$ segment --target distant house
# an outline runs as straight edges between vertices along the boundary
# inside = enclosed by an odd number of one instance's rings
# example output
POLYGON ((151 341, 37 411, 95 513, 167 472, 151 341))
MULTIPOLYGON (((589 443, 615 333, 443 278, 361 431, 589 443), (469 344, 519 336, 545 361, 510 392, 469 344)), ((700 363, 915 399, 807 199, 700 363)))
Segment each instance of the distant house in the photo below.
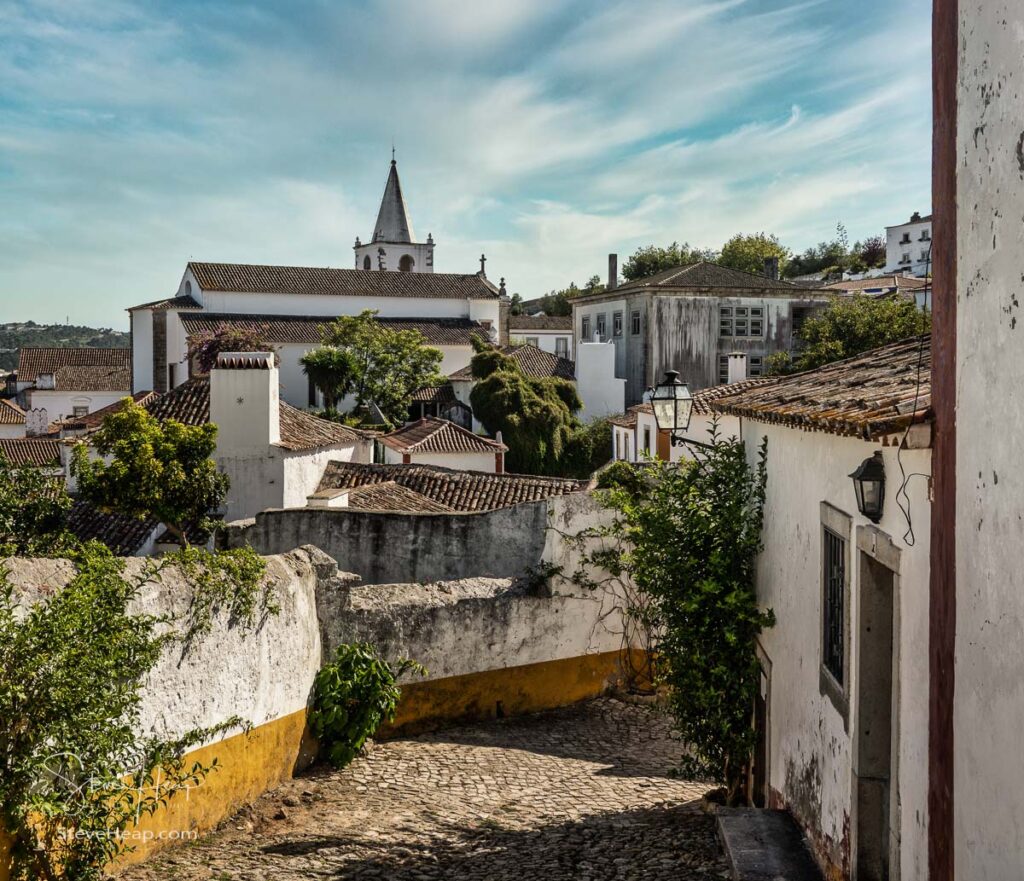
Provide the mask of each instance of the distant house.
POLYGON ((73 417, 81 417, 115 402, 131 391, 131 350, 126 348, 39 348, 25 347, 20 350, 15 389, 18 402, 25 411, 44 411, 50 423, 73 417))
POLYGON ((416 464, 435 465, 457 470, 478 471, 500 474, 504 472, 504 456, 508 449, 500 439, 494 440, 478 435, 450 421, 431 416, 427 416, 378 439, 385 449, 384 464, 416 464))
POLYGON ((15 401, 0 397, 0 438, 21 438, 26 436, 26 416, 24 411, 15 401))
MULTIPOLYGON (((788 809, 801 823, 828 877, 924 877, 927 861, 929 689, 929 580, 931 437, 930 339, 925 337, 893 344, 801 374, 733 386, 707 402, 709 409, 738 425, 752 464, 763 439, 767 439, 768 459, 763 548, 757 563, 756 587, 760 605, 774 609, 776 624, 762 633, 758 642, 761 671, 752 780, 755 803, 788 809), (884 472, 884 501, 876 523, 860 511, 851 474, 868 459, 877 462, 884 472)), ((700 440, 701 426, 692 424, 687 436, 700 440)))
POLYGON ((922 216, 915 211, 908 222, 886 227, 886 272, 908 272, 915 276, 925 276, 931 270, 932 214, 922 216))
POLYGON ((384 465, 335 462, 328 466, 317 490, 308 500, 311 507, 348 507, 355 510, 396 511, 415 513, 485 512, 586 490, 586 482, 562 478, 452 470, 432 465, 384 465))
POLYGON ((614 344, 615 376, 625 380, 625 405, 640 403, 646 389, 656 384, 667 370, 677 370, 693 391, 727 382, 729 353, 737 350, 747 353, 750 375, 759 375, 769 354, 793 349, 794 331, 806 317, 829 302, 832 292, 801 287, 778 279, 773 265, 763 277, 705 262, 672 268, 598 293, 572 298, 573 318, 578 360, 580 343, 606 339, 614 344))
POLYGON ((920 309, 931 311, 931 280, 897 273, 853 280, 839 281, 826 285, 826 289, 847 295, 854 295, 858 294, 876 298, 897 297, 914 301, 920 309))
POLYGON ((575 360, 571 316, 519 315, 511 315, 508 320, 509 324, 509 341, 511 345, 521 344, 530 345, 568 360, 575 360))

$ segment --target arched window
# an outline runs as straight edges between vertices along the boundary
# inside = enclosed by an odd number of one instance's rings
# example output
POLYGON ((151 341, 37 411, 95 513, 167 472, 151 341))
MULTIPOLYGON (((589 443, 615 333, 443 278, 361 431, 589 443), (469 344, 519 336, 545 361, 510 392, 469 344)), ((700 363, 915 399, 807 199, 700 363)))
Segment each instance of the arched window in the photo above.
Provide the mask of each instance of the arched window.
POLYGON ((414 260, 412 256, 407 254, 402 256, 399 263, 399 270, 403 272, 409 272, 413 271, 414 265, 414 260))
POLYGON ((371 269, 372 265, 370 256, 366 255, 363 260, 363 269, 367 271, 371 269))
POLYGON ((192 292, 192 285, 190 280, 185 282, 185 286, 184 288, 186 296, 191 296, 192 292))

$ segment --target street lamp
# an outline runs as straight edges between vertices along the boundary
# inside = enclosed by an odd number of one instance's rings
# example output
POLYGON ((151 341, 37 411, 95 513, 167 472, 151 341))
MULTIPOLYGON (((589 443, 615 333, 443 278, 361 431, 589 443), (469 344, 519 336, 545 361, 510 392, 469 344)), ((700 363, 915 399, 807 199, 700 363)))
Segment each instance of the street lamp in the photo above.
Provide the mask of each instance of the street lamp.
POLYGON ((853 480, 858 510, 875 524, 881 520, 885 491, 885 482, 884 463, 881 451, 876 451, 873 456, 863 461, 854 472, 849 475, 853 480))
POLYGON ((681 433, 685 431, 689 425, 693 403, 692 397, 685 382, 681 381, 677 371, 671 370, 666 372, 664 378, 654 389, 650 399, 659 431, 668 431, 673 446, 682 445, 685 441, 681 433))

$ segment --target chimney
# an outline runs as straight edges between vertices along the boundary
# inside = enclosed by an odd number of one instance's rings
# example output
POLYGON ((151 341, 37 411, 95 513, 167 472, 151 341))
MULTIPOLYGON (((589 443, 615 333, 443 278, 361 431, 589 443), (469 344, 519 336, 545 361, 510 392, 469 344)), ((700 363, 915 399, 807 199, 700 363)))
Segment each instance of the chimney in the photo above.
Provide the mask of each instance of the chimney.
POLYGON ((764 276, 769 279, 778 280, 779 276, 779 258, 776 256, 766 256, 764 259, 764 276))
POLYGON ((617 253, 610 253, 608 256, 608 275, 607 290, 614 290, 617 286, 617 278, 618 274, 617 269, 617 253))
POLYGON ((740 352, 733 352, 728 354, 728 384, 731 384, 743 381, 747 379, 747 357, 746 353, 740 352))
POLYGON ((217 451, 220 456, 255 454, 266 454, 269 446, 280 441, 279 376, 274 352, 221 352, 210 374, 210 421, 218 426, 217 451))

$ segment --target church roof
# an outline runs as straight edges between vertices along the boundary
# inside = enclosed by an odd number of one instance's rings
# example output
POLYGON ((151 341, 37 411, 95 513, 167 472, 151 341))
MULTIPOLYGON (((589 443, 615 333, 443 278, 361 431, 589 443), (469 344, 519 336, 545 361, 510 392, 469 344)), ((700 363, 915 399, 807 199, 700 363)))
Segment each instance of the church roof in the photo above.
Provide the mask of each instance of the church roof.
POLYGON ((393 157, 371 242, 410 243, 414 241, 414 234, 407 206, 404 199, 398 174, 396 162, 393 157))
POLYGON ((308 267, 215 263, 192 261, 188 265, 201 290, 263 294, 328 295, 380 297, 408 297, 438 299, 498 299, 499 290, 480 274, 383 272, 325 267, 308 267))

